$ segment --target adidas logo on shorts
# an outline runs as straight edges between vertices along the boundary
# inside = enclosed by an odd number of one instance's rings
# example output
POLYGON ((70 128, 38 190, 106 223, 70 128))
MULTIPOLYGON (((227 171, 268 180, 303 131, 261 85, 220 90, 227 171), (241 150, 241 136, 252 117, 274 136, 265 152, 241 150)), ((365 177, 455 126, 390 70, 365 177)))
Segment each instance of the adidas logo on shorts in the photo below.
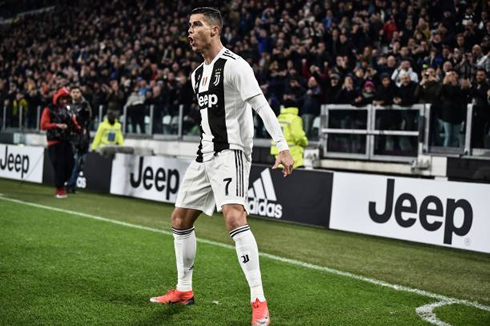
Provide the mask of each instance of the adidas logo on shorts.
POLYGON ((261 216, 269 217, 282 218, 282 205, 277 203, 277 199, 269 169, 265 169, 257 180, 254 181, 252 187, 250 187, 248 191, 248 195, 249 201, 248 200, 249 209, 250 213, 261 216))

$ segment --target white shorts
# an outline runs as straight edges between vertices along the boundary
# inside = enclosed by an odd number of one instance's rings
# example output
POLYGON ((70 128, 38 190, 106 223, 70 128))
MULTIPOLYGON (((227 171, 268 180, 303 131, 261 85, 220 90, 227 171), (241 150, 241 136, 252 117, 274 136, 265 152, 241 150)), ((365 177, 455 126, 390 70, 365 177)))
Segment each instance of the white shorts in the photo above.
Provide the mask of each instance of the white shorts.
POLYGON ((177 207, 199 210, 210 216, 213 214, 215 205, 219 213, 224 204, 239 204, 243 206, 248 213, 248 188, 249 176, 251 164, 246 155, 241 150, 224 150, 213 157, 211 160, 200 163, 193 161, 186 172, 178 193, 175 205, 177 207))

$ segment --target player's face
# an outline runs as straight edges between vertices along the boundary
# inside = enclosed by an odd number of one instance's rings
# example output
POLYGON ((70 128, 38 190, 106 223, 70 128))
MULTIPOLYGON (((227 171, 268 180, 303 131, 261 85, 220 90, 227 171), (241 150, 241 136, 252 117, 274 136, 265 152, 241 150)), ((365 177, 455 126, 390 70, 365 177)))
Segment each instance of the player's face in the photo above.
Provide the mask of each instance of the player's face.
POLYGON ((190 16, 189 23, 188 36, 190 44, 193 50, 197 52, 202 52, 210 46, 212 27, 206 19, 204 15, 200 14, 195 14, 190 16))

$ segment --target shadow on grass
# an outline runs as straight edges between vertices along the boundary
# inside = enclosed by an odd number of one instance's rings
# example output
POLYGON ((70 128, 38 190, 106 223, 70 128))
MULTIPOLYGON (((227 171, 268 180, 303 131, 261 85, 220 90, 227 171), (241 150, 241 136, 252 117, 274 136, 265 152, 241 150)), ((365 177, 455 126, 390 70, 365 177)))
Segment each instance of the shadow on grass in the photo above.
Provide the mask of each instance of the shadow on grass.
POLYGON ((250 325, 250 321, 246 321, 242 320, 239 321, 237 320, 233 321, 230 321, 228 324, 228 325, 233 326, 248 326, 250 325))
POLYGON ((145 325, 170 325, 168 324, 176 325, 180 325, 178 318, 174 319, 175 316, 182 313, 185 314, 189 307, 181 305, 164 305, 152 304, 154 305, 158 305, 159 309, 144 319, 130 324, 134 326, 145 325))

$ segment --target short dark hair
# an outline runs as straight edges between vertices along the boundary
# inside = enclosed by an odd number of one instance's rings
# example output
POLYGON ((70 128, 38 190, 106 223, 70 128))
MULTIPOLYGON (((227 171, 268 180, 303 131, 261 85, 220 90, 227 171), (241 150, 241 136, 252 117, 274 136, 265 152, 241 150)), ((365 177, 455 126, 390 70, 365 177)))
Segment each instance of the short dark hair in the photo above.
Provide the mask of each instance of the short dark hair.
POLYGON ((476 69, 475 76, 477 72, 483 72, 485 75, 486 77, 487 73, 486 70, 484 68, 480 67, 476 69))
POLYGON ((211 7, 199 7, 192 10, 191 15, 196 14, 203 14, 207 19, 212 21, 214 23, 219 26, 221 32, 223 25, 223 20, 221 14, 219 10, 211 7))

